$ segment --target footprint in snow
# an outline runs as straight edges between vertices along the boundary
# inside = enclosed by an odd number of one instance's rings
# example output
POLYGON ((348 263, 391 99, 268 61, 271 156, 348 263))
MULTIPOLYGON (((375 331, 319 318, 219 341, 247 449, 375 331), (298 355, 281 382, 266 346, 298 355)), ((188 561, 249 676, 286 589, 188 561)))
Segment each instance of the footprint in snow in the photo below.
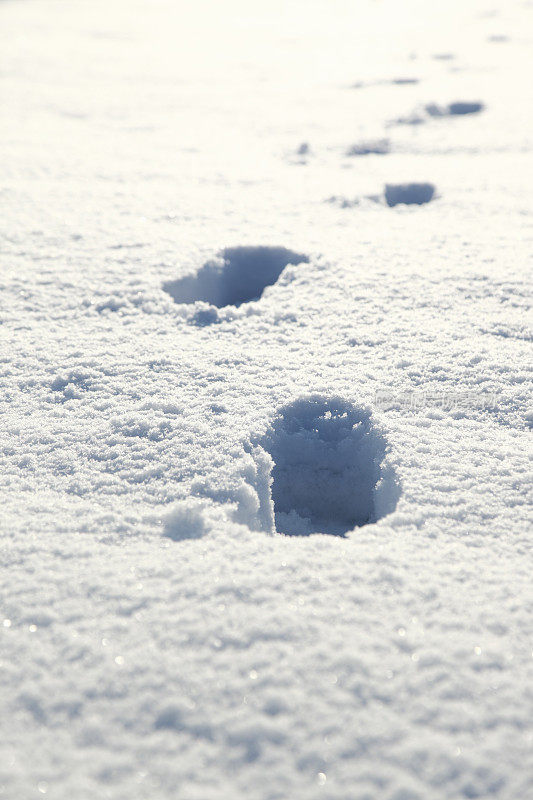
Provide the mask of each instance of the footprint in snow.
POLYGON ((389 85, 402 86, 409 86, 416 85, 420 82, 418 78, 412 77, 405 77, 401 76, 396 78, 373 81, 365 82, 363 81, 359 81, 351 85, 351 89, 363 89, 378 86, 385 86, 389 85))
POLYGON ((440 106, 436 104, 429 104, 425 106, 425 110, 428 115, 432 117, 441 117, 460 116, 479 113, 484 109, 484 104, 479 101, 455 101, 444 106, 440 106))
POLYGON ((243 246, 224 249, 213 259, 205 263, 197 272, 163 284, 163 289, 170 294, 176 303, 191 304, 202 302, 208 304, 207 308, 200 308, 195 315, 195 322, 200 325, 210 324, 218 320, 217 308, 240 305, 260 299, 266 287, 275 284, 286 266, 310 262, 308 257, 282 247, 254 246, 243 246))
POLYGON ((481 113, 485 108, 484 102, 479 101, 455 101, 448 104, 442 105, 431 103, 415 110, 407 116, 398 118, 388 124, 405 125, 420 125, 426 123, 429 119, 442 118, 448 118, 464 116, 481 113))
POLYGON ((362 199, 372 203, 383 204, 383 200, 390 208, 399 205, 422 205, 428 203, 435 198, 436 188, 432 183, 420 183, 386 184, 383 194, 374 194, 361 197, 348 198, 341 196, 332 196, 325 201, 344 209, 353 208, 361 204, 362 199))
POLYGON ((422 205, 428 203, 434 198, 435 192, 435 186, 430 183, 407 183, 403 184, 386 184, 384 194, 386 203, 390 208, 401 204, 410 205, 422 205))
POLYGON ((387 139, 381 138, 383 139, 375 139, 363 140, 354 144, 347 149, 346 154, 347 157, 354 157, 370 155, 387 155, 390 151, 390 141, 387 139))
POLYGON ((369 411, 355 406, 340 398, 311 395, 297 400, 281 408, 266 433, 259 441, 259 450, 269 454, 273 463, 271 475, 272 483, 271 492, 276 532, 291 535, 306 535, 321 533, 343 536, 355 528, 374 522, 394 510, 399 496, 399 487, 395 474, 385 461, 387 446, 385 438, 374 425, 369 411))

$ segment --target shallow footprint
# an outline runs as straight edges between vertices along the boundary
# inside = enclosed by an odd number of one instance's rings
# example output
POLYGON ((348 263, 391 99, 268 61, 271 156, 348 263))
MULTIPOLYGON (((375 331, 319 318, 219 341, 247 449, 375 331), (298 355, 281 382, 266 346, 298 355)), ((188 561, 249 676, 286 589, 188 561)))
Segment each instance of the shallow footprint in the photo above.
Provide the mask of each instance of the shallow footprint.
POLYGON ((260 442, 261 447, 269 453, 274 463, 272 470, 272 496, 276 532, 291 535, 308 535, 314 533, 323 533, 341 536, 355 528, 375 521, 394 510, 399 496, 399 488, 394 473, 384 464, 387 448, 385 438, 374 426, 370 413, 366 409, 357 407, 340 398, 328 398, 318 395, 310 395, 282 407, 260 442))
POLYGON ((383 139, 373 139, 363 140, 354 144, 347 149, 346 156, 350 157, 372 155, 387 155, 390 151, 390 140, 381 138, 383 139))
POLYGON ((485 108, 484 103, 477 101, 454 101, 445 106, 440 106, 434 103, 426 105, 425 110, 429 116, 434 117, 465 116, 464 115, 480 113, 485 108))
POLYGON ((191 304, 201 300, 219 308, 231 305, 236 306, 259 299, 266 287, 275 284, 284 269, 289 264, 295 265, 310 261, 308 257, 282 247, 255 246, 242 246, 223 249, 217 257, 205 263, 199 271, 174 281, 168 281, 163 284, 163 289, 170 294, 176 303, 191 304))
POLYGON ((388 125, 410 125, 415 126, 425 124, 431 119, 460 117, 477 114, 485 110, 485 103, 478 101, 455 101, 444 105, 440 105, 436 103, 430 103, 416 109, 406 116, 403 116, 389 122, 388 125))

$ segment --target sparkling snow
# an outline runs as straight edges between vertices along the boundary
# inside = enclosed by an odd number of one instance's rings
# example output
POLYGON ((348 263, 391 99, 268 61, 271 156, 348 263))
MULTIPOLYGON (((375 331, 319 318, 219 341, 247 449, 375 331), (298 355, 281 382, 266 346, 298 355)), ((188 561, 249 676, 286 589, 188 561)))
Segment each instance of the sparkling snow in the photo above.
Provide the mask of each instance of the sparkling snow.
POLYGON ((0 797, 10 800, 158 800, 522 800, 533 795, 531 522, 531 218, 533 4, 526 0, 268 0, 5 0, 0 3, 0 200, 1 526, 2 544, 0 797))

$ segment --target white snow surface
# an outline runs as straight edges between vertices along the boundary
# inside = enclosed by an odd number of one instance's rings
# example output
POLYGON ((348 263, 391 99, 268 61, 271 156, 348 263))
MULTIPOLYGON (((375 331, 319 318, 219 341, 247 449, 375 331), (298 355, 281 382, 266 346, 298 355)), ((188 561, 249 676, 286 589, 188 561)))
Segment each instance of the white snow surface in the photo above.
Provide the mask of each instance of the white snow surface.
POLYGON ((533 138, 533 3, 522 0, 224 0, 5 0, 0 3, 0 199, 1 529, 2 545, 0 797, 10 800, 171 800, 523 800, 533 796, 531 525, 531 285, 533 138), (388 186, 412 200, 389 207, 383 194, 388 186), (423 202, 414 184, 432 184, 423 202))

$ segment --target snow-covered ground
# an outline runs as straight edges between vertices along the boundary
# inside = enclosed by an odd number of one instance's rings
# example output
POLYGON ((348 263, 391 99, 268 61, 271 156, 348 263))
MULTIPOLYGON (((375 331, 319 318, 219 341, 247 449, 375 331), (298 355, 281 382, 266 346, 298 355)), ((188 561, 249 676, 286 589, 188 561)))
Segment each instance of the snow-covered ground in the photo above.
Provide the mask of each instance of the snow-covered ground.
POLYGON ((10 800, 172 800, 432 800, 468 798, 523 800, 533 796, 531 553, 531 329, 528 263, 532 249, 533 101, 533 3, 522 0, 194 0, 6 0, 0 2, 1 458, 0 476, 2 549, 0 797, 10 800))

